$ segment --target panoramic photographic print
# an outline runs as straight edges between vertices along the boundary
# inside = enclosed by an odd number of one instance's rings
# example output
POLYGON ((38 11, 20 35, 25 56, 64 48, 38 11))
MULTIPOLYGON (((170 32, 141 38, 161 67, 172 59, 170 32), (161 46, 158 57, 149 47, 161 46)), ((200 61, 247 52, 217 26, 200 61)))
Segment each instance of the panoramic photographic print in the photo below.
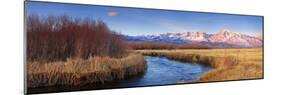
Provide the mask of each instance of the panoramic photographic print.
POLYGON ((212 13, 150 9, 118 7, 90 5, 59 3, 45 2, 25 1, 25 39, 26 45, 25 49, 26 53, 25 73, 26 77, 25 81, 26 93, 30 94, 35 93, 43 93, 69 91, 91 90, 121 88, 165 85, 208 82, 239 80, 263 79, 263 16, 212 13))

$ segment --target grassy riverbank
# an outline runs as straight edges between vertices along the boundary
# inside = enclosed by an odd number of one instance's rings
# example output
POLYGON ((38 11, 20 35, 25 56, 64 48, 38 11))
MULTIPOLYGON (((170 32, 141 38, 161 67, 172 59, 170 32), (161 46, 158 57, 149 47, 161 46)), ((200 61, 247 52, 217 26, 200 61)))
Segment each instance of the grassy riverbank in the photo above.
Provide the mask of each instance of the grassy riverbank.
POLYGON ((232 80, 247 79, 263 78, 263 56, 262 58, 263 53, 261 48, 255 48, 251 49, 196 49, 174 50, 138 50, 135 52, 139 52, 144 55, 157 56, 164 56, 170 59, 182 61, 187 62, 198 63, 206 65, 208 65, 214 68, 214 69, 207 72, 197 79, 197 82, 218 81, 232 80))
POLYGON ((58 85, 65 85, 74 86, 87 84, 94 83, 101 83, 109 81, 117 80, 121 80, 127 78, 127 77, 137 75, 146 71, 146 63, 143 56, 139 54, 131 54, 128 56, 123 58, 117 59, 119 58, 101 57, 92 57, 86 60, 84 59, 69 59, 65 62, 61 61, 43 63, 33 62, 27 63, 27 86, 30 87, 55 86, 58 85))

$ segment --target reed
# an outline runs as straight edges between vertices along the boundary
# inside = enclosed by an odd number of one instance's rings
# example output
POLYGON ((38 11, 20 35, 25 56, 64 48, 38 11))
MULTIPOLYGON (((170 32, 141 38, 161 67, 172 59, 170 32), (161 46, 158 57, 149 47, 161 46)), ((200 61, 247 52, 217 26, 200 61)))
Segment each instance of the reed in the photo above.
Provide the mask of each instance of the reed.
POLYGON ((49 86, 67 85, 68 86, 79 86, 88 84, 101 83, 117 80, 121 80, 132 76, 138 75, 145 72, 147 67, 146 62, 143 56, 139 54, 129 54, 127 57, 121 58, 100 57, 98 56, 90 57, 90 58, 86 60, 81 58, 68 58, 67 61, 57 61, 53 62, 41 63, 35 62, 37 61, 27 63, 27 86, 30 88, 49 86))

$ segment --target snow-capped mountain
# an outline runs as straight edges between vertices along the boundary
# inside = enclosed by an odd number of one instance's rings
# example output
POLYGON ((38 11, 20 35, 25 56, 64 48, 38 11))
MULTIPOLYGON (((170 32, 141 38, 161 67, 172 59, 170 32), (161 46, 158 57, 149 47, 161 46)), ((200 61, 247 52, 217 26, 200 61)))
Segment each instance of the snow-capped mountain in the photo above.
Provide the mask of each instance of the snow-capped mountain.
POLYGON ((204 32, 191 32, 173 33, 169 33, 152 35, 148 35, 132 36, 125 36, 125 38, 129 41, 134 41, 141 42, 139 41, 158 42, 165 42, 177 44, 192 44, 197 43, 204 44, 209 46, 220 47, 257 47, 262 46, 262 40, 256 37, 251 36, 244 34, 236 32, 234 32, 228 29, 225 29, 215 34, 208 34, 204 32))
POLYGON ((213 43, 225 43, 238 47, 257 47, 262 46, 262 41, 259 39, 258 38, 243 34, 237 32, 233 32, 227 29, 225 29, 220 32, 214 35, 209 38, 209 41, 213 43))
POLYGON ((263 40, 263 34, 260 33, 256 35, 256 39, 257 38, 261 40, 263 40))
POLYGON ((207 38, 211 35, 209 35, 204 32, 183 32, 181 33, 167 33, 163 34, 149 35, 133 36, 126 36, 126 39, 129 41, 143 41, 160 42, 167 42, 171 43, 182 44, 192 42, 199 42, 208 41, 208 39, 207 38))

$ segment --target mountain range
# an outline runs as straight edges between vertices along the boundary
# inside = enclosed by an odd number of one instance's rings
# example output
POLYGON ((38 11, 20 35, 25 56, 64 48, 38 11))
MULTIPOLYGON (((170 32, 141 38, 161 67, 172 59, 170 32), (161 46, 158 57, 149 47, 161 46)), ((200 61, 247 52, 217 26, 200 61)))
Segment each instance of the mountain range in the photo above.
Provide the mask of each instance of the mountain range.
POLYGON ((262 36, 263 35, 252 36, 245 34, 244 34, 237 32, 232 31, 228 29, 223 29, 223 30, 215 34, 208 34, 205 32, 191 32, 171 33, 167 33, 151 35, 146 35, 130 36, 126 35, 125 38, 127 41, 134 42, 164 42, 176 44, 187 45, 198 45, 198 44, 207 46, 212 47, 260 47, 263 45, 262 36))

